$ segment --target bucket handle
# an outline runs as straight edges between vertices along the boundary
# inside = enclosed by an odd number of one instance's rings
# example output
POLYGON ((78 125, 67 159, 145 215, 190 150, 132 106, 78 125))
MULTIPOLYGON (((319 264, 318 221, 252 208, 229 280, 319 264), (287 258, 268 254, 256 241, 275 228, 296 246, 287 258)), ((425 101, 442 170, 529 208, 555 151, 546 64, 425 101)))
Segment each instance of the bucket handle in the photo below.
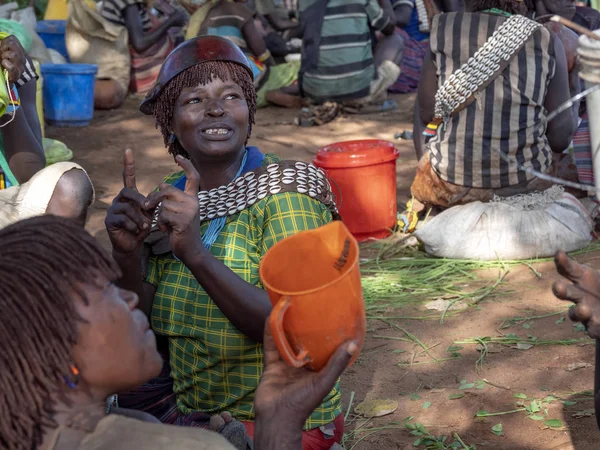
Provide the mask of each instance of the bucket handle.
POLYGON ((307 350, 302 350, 299 354, 295 354, 289 342, 283 329, 283 319, 286 312, 289 308, 291 306, 290 297, 285 296, 278 301, 273 308, 269 318, 269 324, 274 341, 280 354, 286 363, 291 366, 297 368, 301 368, 310 362, 307 350))

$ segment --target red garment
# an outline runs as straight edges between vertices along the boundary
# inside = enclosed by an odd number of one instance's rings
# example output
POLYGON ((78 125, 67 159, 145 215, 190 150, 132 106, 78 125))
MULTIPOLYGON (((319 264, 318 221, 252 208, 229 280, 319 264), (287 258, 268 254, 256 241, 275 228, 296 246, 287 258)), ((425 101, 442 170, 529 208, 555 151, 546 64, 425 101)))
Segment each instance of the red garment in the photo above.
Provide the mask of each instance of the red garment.
MULTIPOLYGON (((340 414, 333 423, 334 427, 334 437, 327 437, 319 428, 303 431, 302 436, 302 450, 328 450, 336 443, 341 443, 344 431, 344 419, 343 414, 340 414)), ((245 425, 248 435, 254 440, 255 422, 241 422, 245 425)))

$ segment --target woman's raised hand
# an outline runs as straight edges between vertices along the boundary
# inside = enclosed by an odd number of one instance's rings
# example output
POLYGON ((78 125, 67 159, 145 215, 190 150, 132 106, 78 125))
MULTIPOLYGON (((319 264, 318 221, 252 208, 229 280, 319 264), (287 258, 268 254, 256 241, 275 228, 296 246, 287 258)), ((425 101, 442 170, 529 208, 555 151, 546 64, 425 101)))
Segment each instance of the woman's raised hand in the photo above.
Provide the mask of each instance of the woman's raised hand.
POLYGON ((150 194, 146 202, 146 209, 151 212, 159 205, 159 212, 157 224, 161 231, 169 233, 171 248, 174 255, 185 263, 188 257, 198 252, 202 246, 200 231, 198 195, 200 179, 199 175, 190 160, 178 155, 175 159, 177 164, 184 170, 186 177, 186 183, 183 191, 164 183, 159 186, 159 190, 150 194))
POLYGON ((139 193, 136 184, 134 155, 130 149, 126 149, 123 159, 123 188, 115 198, 108 210, 105 221, 105 225, 114 250, 120 253, 126 254, 131 253, 141 248, 143 242, 149 234, 152 220, 151 212, 145 209, 146 197, 139 193))
POLYGON ((559 252, 555 257, 556 268, 560 274, 572 283, 568 283, 563 280, 555 282, 553 286, 553 291, 556 297, 560 299, 572 302, 576 304, 570 309, 569 314, 570 319, 576 322, 580 322, 584 324, 590 336, 596 339, 600 339, 600 273, 592 268, 588 266, 580 264, 572 260, 563 252, 559 252))

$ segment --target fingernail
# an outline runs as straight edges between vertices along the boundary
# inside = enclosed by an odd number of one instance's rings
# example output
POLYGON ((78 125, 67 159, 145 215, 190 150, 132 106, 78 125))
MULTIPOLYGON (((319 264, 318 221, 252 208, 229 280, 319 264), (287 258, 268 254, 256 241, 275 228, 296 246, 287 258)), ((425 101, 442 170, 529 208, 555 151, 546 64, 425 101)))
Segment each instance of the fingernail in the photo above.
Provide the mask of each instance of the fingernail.
POLYGON ((144 230, 148 229, 149 225, 148 223, 144 223, 142 227, 144 230))
POLYGON ((149 207, 149 201, 145 201, 144 203, 144 207, 147 208, 149 207))
POLYGON ((350 342, 347 348, 347 352, 350 356, 354 356, 358 351, 358 345, 355 341, 351 341, 353 342, 350 342))

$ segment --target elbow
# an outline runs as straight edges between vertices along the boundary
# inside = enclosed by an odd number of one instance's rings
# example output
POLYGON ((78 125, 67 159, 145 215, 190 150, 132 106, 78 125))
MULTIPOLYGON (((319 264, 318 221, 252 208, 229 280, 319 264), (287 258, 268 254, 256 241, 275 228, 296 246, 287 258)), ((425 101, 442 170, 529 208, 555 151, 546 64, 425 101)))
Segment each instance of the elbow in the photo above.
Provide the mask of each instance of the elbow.
POLYGON ((548 135, 548 141, 551 149, 553 153, 561 153, 570 147, 572 140, 573 136, 573 132, 562 131, 561 133, 556 133, 548 135))

